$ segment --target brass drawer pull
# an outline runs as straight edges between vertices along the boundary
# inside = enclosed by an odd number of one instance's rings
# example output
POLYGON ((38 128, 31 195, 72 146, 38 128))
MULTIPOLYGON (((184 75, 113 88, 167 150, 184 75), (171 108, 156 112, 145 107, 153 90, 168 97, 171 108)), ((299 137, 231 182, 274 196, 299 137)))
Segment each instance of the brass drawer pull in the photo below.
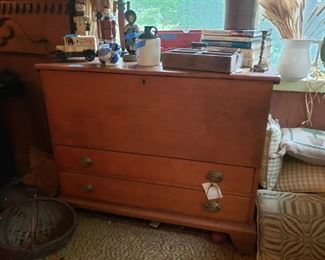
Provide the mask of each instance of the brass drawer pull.
POLYGON ((92 158, 86 157, 81 157, 79 161, 80 165, 83 167, 90 167, 93 163, 91 159, 92 158))
POLYGON ((205 207, 207 211, 212 212, 216 212, 220 210, 221 208, 221 206, 216 202, 218 201, 214 201, 214 200, 212 201, 208 201, 205 203, 205 207))
POLYGON ((210 182, 214 182, 217 183, 223 180, 224 176, 223 178, 223 174, 217 171, 211 171, 209 172, 208 173, 207 178, 210 182))
POLYGON ((81 189, 83 192, 90 193, 94 191, 94 187, 90 184, 83 184, 81 187, 81 189))

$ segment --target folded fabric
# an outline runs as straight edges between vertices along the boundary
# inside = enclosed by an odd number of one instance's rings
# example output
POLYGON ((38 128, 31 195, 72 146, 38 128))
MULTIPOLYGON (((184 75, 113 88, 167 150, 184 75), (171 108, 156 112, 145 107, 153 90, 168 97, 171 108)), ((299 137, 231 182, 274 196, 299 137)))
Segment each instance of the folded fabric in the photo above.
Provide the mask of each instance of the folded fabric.
POLYGON ((321 165, 325 165, 325 131, 318 130, 306 128, 282 128, 282 140, 280 146, 282 154, 287 153, 292 156, 296 158, 311 164, 321 165))

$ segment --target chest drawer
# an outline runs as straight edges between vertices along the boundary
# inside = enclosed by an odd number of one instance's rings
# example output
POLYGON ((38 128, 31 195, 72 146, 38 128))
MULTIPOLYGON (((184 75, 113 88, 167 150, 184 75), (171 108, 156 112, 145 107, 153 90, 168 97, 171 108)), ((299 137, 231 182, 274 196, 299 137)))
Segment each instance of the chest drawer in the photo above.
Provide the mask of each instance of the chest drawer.
POLYGON ((97 177, 71 173, 66 173, 60 172, 61 191, 64 195, 105 202, 131 206, 142 208, 172 212, 187 215, 241 222, 247 221, 251 199, 232 196, 226 196, 218 201, 219 210, 215 211, 208 211, 206 207, 206 198, 204 192, 188 189, 184 189, 162 185, 151 184, 138 182, 134 182, 112 178, 97 177))
POLYGON ((152 156, 88 149, 76 148, 61 146, 56 146, 56 155, 60 170, 65 171, 75 171, 85 173, 88 175, 96 175, 117 177, 135 181, 140 181, 173 186, 183 186, 202 191, 202 183, 211 182, 211 178, 216 178, 215 182, 217 182, 222 191, 228 193, 251 194, 253 189, 254 179, 254 169, 250 168, 211 163, 193 161, 152 156))

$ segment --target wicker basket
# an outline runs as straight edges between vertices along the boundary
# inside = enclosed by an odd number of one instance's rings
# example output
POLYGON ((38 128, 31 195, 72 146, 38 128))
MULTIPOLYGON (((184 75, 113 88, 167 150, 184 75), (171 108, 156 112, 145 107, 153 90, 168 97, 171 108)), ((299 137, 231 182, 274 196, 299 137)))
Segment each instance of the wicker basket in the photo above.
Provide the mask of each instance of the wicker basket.
POLYGON ((76 216, 74 210, 67 204, 56 199, 44 198, 35 198, 18 206, 6 209, 0 216, 0 259, 31 259, 44 257, 54 252, 65 245, 71 237, 75 227, 75 222, 76 216))

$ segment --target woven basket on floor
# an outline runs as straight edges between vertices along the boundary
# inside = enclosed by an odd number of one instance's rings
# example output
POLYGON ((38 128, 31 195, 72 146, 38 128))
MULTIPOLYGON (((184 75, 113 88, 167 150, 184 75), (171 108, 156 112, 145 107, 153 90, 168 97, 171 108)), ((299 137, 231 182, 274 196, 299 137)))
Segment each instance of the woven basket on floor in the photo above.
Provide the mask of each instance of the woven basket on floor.
POLYGON ((75 227, 75 213, 69 205, 56 199, 44 198, 35 198, 19 205, 5 210, 0 216, 0 259, 31 259, 44 257, 64 246, 70 239, 75 227))

